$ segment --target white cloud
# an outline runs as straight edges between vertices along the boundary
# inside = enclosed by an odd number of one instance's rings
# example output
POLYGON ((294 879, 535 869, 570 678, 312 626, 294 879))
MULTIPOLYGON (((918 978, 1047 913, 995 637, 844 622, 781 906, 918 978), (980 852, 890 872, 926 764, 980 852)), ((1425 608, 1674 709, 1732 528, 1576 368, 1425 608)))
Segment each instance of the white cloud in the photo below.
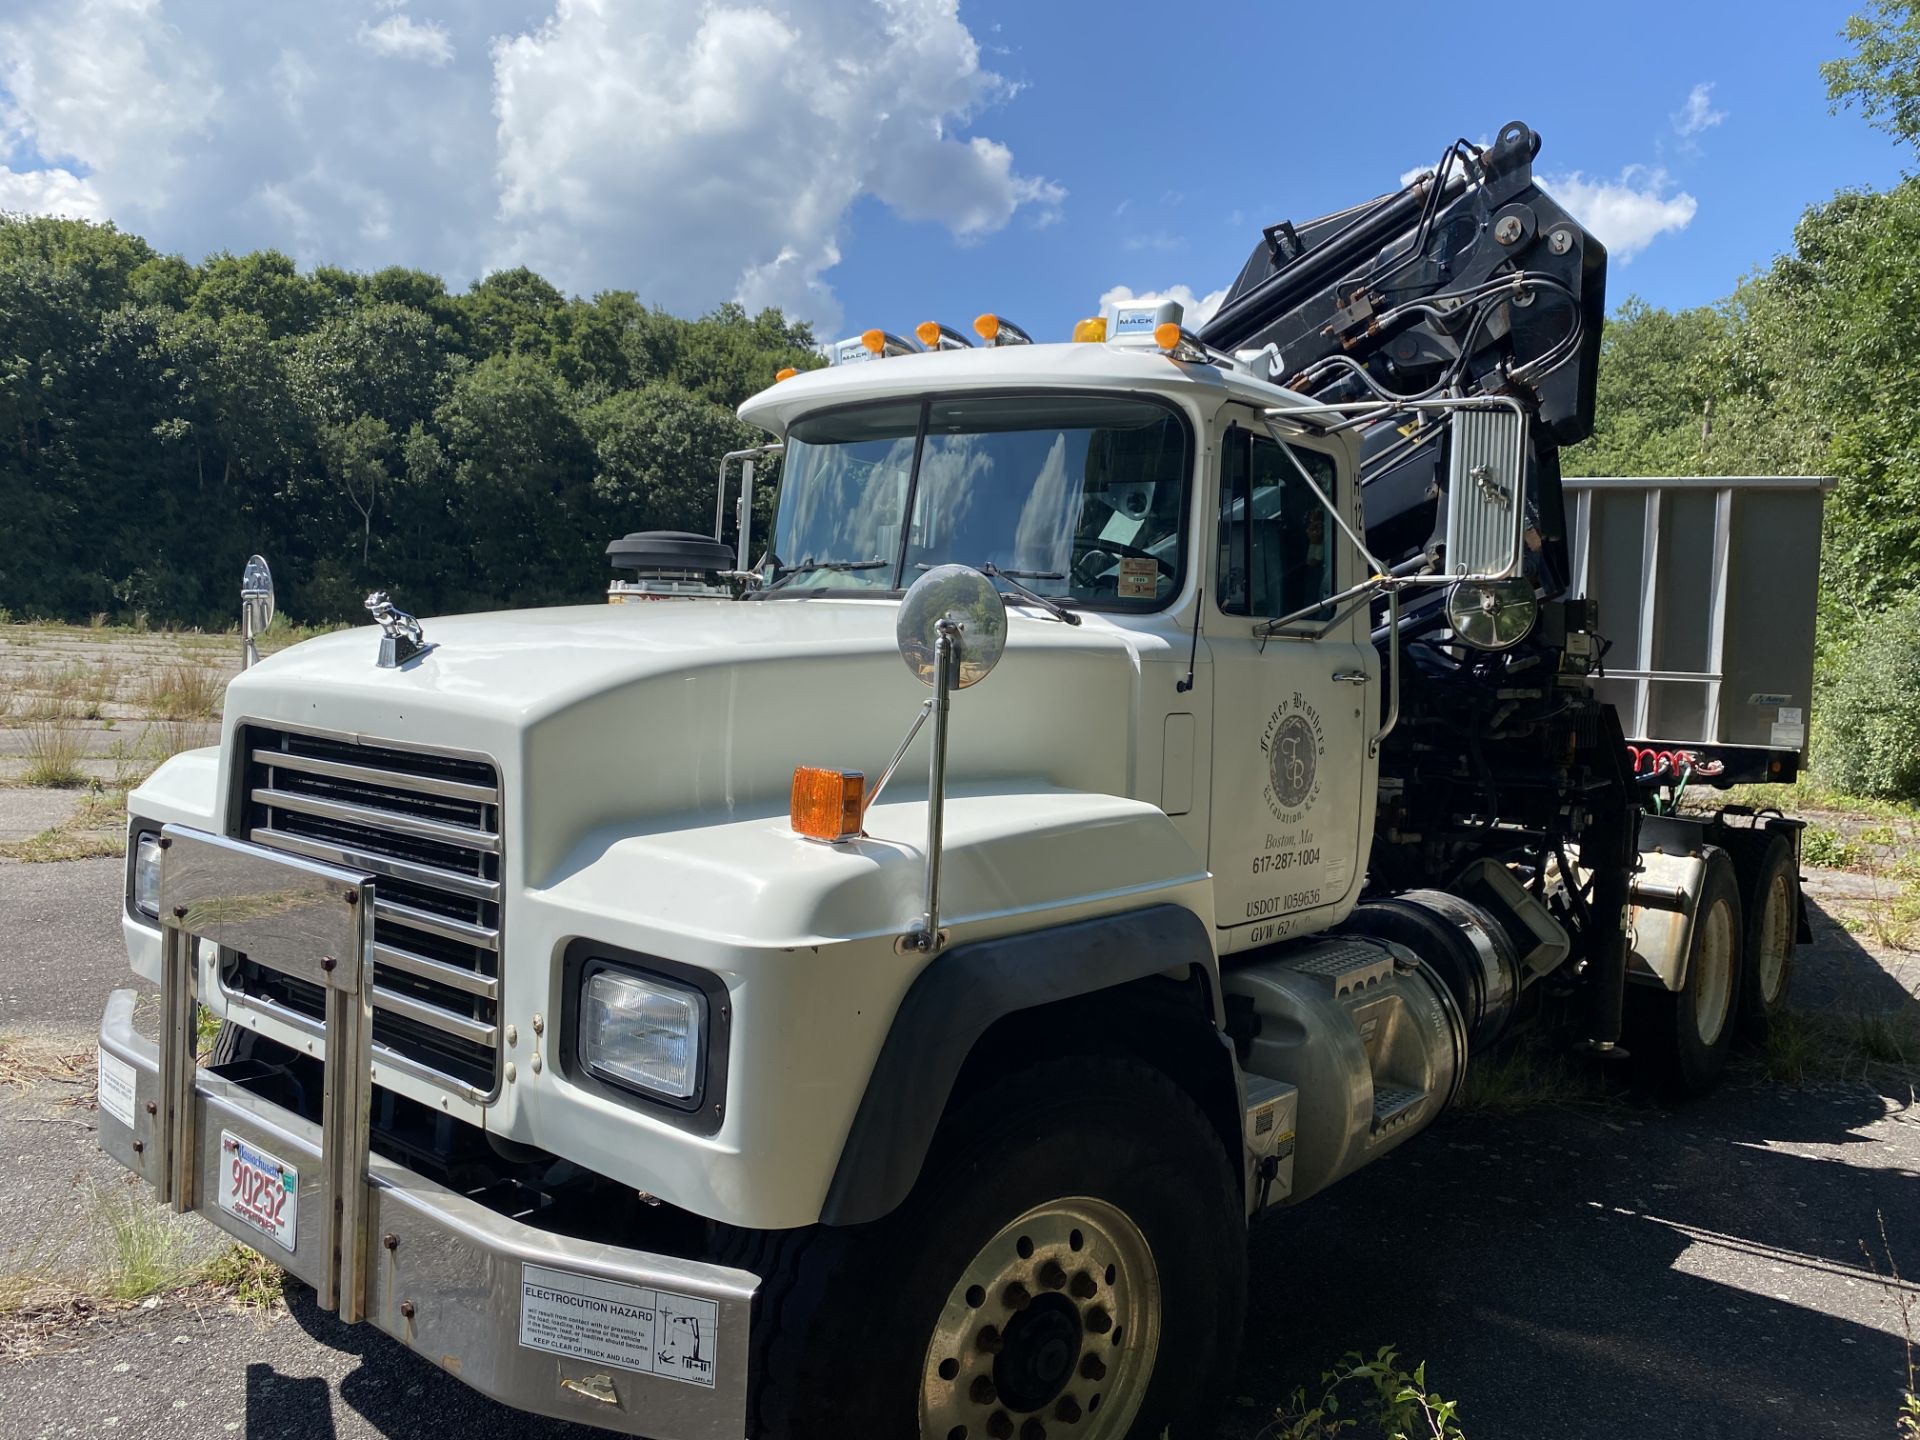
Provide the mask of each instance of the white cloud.
POLYGON ((1189 285, 1177 284, 1158 290, 1135 291, 1125 285, 1116 285, 1103 292, 1099 300, 1099 309, 1103 313, 1115 304, 1140 302, 1158 304, 1169 300, 1177 302, 1184 307, 1183 324, 1189 329, 1197 328, 1210 319, 1228 293, 1224 287, 1197 298, 1189 285))
POLYGON ((974 129, 1015 87, 986 68, 953 0, 706 0, 480 0, 426 8, 422 0, 361 0, 353 5, 232 6, 227 0, 0 0, 0 195, 109 215, 165 248, 189 253, 279 245, 300 260, 368 268, 401 262, 439 271, 457 285, 498 264, 530 263, 568 290, 627 288, 684 314, 736 297, 748 305, 778 304, 829 326, 839 320, 827 273, 839 260, 850 210, 863 196, 971 244, 1021 219, 1038 226, 1058 217, 1066 192, 1050 179, 1025 173, 1007 145, 974 129), (400 85, 390 62, 411 62, 400 85))
POLYGON ((0 160, 31 152, 76 174, 84 170, 96 178, 95 193, 119 211, 154 212, 171 200, 188 139, 205 133, 222 94, 207 58, 160 19, 158 0, 80 0, 12 11, 14 19, 0 23, 0 160))
POLYGON ((62 168, 16 172, 0 164, 0 213, 21 213, 100 221, 107 219, 106 206, 88 180, 62 168))
POLYGON ((1016 173, 1011 152, 993 139, 953 135, 979 108, 1004 96, 1003 81, 979 68, 977 48, 951 0, 898 0, 855 6, 824 0, 790 4, 783 12, 674 3, 616 7, 602 0, 560 0, 552 17, 535 32, 496 43, 493 54, 500 213, 508 232, 503 254, 527 260, 565 283, 578 283, 596 258, 614 250, 640 258, 650 274, 645 293, 671 304, 736 295, 748 304, 772 303, 832 325, 839 315, 821 276, 838 260, 845 215, 858 196, 870 193, 905 219, 938 223, 963 240, 1000 230, 1024 206, 1043 219, 1065 199, 1058 184, 1016 173))
POLYGON ((1692 87, 1681 109, 1671 116, 1673 128, 1681 138, 1691 138, 1708 129, 1719 125, 1726 119, 1726 112, 1712 108, 1711 102, 1712 82, 1700 82, 1692 87))
POLYGON ((1634 165, 1626 167, 1614 181, 1590 179, 1577 170, 1558 177, 1542 177, 1542 182, 1576 219, 1606 245, 1612 259, 1625 264, 1661 234, 1685 229, 1697 213, 1697 200, 1684 190, 1668 195, 1671 179, 1663 169, 1634 165))
POLYGON ((446 65, 454 59, 455 49, 448 31, 439 23, 415 21, 407 15, 396 11, 376 25, 361 24, 356 39, 364 47, 383 57, 423 61, 434 66, 446 65))
POLYGON ((1403 189, 1423 177, 1430 176, 1436 172, 1433 165, 1427 164, 1414 167, 1404 171, 1400 174, 1398 184, 1403 189))

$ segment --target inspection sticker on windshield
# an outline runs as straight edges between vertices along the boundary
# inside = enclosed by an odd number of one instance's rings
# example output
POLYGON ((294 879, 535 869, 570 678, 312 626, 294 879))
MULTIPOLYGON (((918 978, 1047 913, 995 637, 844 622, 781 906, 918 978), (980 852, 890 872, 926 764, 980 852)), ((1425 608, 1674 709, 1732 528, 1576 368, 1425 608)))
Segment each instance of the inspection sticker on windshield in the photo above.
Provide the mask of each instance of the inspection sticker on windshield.
POLYGON ((1150 557, 1123 556, 1119 560, 1117 587, 1118 598, 1154 598, 1157 592, 1158 562, 1150 557))
POLYGON ((231 1133, 222 1132, 219 1168, 218 1204, 221 1209, 272 1239, 289 1253, 296 1249, 298 1186, 298 1171, 231 1133))
POLYGON ((715 1385, 714 1358, 718 1335, 718 1307, 716 1302, 527 1263, 523 1267, 519 1344, 528 1348, 708 1387, 715 1385))
POLYGON ((97 1099, 100 1108, 130 1129, 134 1127, 135 1105, 135 1073, 132 1066, 102 1047, 98 1051, 97 1099))

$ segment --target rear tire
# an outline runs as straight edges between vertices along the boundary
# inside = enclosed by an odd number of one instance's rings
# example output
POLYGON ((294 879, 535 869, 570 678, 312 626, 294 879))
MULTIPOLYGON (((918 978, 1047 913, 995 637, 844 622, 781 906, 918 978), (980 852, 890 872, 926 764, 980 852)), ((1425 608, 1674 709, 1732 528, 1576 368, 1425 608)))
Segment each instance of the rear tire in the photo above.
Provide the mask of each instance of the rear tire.
POLYGON ((1800 903, 1798 866, 1794 846, 1786 837, 1776 834, 1767 841, 1752 872, 1746 876, 1742 899, 1746 922, 1740 1013, 1740 1032, 1749 1039, 1763 1039, 1771 1021, 1785 1008, 1790 991, 1800 903))
POLYGON ((1652 1079, 1682 1098, 1703 1095, 1715 1086, 1726 1063, 1736 1032, 1743 980, 1742 957, 1744 934, 1739 889, 1732 861, 1723 849, 1705 846, 1706 871, 1689 939, 1683 982, 1679 992, 1636 986, 1629 992, 1632 1052, 1650 1068, 1652 1079))
POLYGON ((1219 1136, 1193 1101, 1159 1072, 1136 1062, 1082 1057, 1047 1063, 1013 1074, 967 1100, 944 1122, 914 1191, 893 1214, 868 1226, 806 1230, 745 1242, 737 1259, 764 1275, 754 1339, 754 1434, 764 1440, 842 1440, 848 1436, 993 1439, 1048 1434, 1080 1440, 1138 1440, 1205 1435, 1234 1368, 1246 1298, 1243 1186, 1219 1136))

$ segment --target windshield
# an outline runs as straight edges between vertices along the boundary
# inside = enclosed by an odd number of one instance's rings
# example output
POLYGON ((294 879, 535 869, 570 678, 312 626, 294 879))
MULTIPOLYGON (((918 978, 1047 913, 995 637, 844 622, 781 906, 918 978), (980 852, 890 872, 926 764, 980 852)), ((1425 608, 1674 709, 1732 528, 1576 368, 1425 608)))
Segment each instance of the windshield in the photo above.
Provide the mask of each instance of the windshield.
POLYGON ((769 590, 902 589, 924 570, 947 562, 994 569, 1019 585, 1058 600, 1148 610, 1167 604, 1180 590, 1189 459, 1187 426, 1171 408, 1146 400, 1057 394, 944 398, 848 408, 800 420, 788 432, 767 580, 769 590))

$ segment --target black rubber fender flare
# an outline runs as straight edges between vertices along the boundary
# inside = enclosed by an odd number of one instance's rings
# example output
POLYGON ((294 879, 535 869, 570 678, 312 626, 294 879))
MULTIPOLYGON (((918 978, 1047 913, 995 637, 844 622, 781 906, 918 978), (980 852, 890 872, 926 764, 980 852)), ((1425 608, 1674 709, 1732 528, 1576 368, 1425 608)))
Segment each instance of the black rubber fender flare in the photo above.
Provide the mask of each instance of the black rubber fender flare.
POLYGON ((821 1224, 865 1224, 891 1212, 911 1191, 966 1058, 989 1028, 1009 1014, 1198 965, 1211 976, 1216 959, 1206 925, 1196 913, 1174 904, 1163 904, 953 947, 932 959, 909 986, 883 1043, 842 1150, 822 1208, 821 1224))

